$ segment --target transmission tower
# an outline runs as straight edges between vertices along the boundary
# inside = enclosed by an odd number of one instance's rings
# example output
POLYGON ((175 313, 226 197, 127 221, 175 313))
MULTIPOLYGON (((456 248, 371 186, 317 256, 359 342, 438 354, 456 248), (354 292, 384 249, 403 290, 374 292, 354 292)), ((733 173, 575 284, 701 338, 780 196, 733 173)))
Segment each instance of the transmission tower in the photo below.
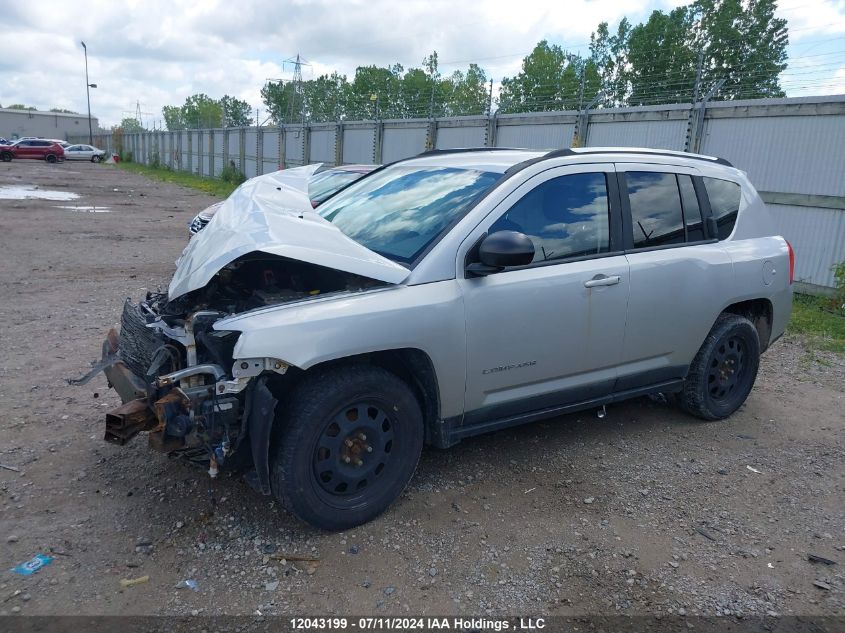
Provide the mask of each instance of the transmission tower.
POLYGON ((302 73, 302 65, 309 66, 311 65, 301 58, 299 53, 295 58, 290 58, 283 61, 283 70, 286 64, 293 64, 293 77, 291 81, 293 85, 293 92, 289 101, 285 121, 291 122, 298 118, 303 126, 305 122, 305 114, 304 93, 302 73))

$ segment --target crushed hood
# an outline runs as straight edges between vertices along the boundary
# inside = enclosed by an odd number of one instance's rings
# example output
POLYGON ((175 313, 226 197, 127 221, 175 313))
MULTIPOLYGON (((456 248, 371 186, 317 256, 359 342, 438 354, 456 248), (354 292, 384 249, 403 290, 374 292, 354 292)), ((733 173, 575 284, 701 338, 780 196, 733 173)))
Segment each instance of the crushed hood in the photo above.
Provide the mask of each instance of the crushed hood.
POLYGON ((370 250, 346 236, 334 225, 313 211, 308 194, 308 181, 319 165, 308 166, 276 172, 248 180, 237 189, 223 202, 211 222, 201 231, 193 236, 177 262, 177 268, 169 286, 168 295, 171 300, 205 286, 219 270, 239 257, 257 251, 323 266, 389 283, 399 284, 411 273, 408 269, 370 250))

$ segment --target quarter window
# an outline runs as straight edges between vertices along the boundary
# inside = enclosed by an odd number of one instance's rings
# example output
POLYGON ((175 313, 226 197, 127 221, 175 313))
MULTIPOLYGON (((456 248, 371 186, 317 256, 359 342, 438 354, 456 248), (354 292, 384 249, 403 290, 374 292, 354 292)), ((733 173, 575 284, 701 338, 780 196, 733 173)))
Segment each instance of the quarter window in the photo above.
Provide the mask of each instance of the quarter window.
POLYGON ((518 201, 490 227, 490 233, 507 230, 525 233, 532 241, 535 248, 534 262, 565 259, 599 254, 609 251, 609 210, 606 178, 604 173, 583 173, 563 176, 549 180, 537 186, 518 201))
POLYGON ((685 243, 685 231, 679 190, 675 174, 655 172, 627 172, 625 177, 632 218, 634 248, 654 247, 681 243, 685 243))
POLYGON ((726 239, 732 233, 737 217, 740 204, 741 194, 740 185, 734 182, 720 179, 704 177, 703 179, 713 215, 718 228, 718 240, 726 239))

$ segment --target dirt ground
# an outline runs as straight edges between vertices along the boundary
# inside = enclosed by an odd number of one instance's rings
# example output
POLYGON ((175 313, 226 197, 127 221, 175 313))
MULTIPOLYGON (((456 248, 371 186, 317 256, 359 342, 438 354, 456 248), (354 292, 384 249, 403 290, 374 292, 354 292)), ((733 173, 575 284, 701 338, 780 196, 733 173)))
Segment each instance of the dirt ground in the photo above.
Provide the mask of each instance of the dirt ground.
POLYGON ((0 461, 20 471, 0 469, 0 614, 347 614, 526 615, 625 614, 832 615, 845 613, 845 361, 842 356, 808 352, 800 340, 781 340, 767 353, 750 400, 730 421, 699 423, 664 404, 643 399, 610 407, 604 420, 590 411, 469 440, 447 451, 427 450, 408 490, 386 514, 368 525, 337 535, 310 529, 235 478, 211 481, 204 472, 150 451, 143 436, 122 448, 102 442, 105 412, 120 403, 101 375, 84 387, 69 387, 64 379, 83 374, 98 355, 106 330, 117 323, 123 299, 166 284, 187 238, 185 223, 213 198, 104 165, 20 161, 0 164, 0 461), (1 199, 7 184, 79 194, 75 201, 1 199), (53 563, 29 577, 7 570, 38 553, 53 554, 53 563), (150 580, 124 589, 119 581, 145 576, 150 580), (186 578, 197 581, 199 592, 175 586, 186 578), (836 565, 809 562, 808 553, 837 561, 836 565), (61 208, 76 205, 108 207, 107 212, 61 208), (317 564, 292 560, 293 555, 318 558, 317 564))

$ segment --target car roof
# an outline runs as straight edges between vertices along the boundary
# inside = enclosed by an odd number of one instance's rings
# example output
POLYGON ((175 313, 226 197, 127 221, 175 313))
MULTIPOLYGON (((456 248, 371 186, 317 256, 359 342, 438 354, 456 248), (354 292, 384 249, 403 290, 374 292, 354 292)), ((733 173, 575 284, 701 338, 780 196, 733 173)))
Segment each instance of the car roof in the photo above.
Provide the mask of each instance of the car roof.
POLYGON ((700 161, 715 165, 733 167, 730 163, 724 159, 700 154, 653 148, 621 147, 589 147, 587 148, 569 148, 543 151, 539 150, 496 148, 433 150, 399 162, 404 165, 450 167, 482 170, 502 173, 515 166, 530 161, 537 161, 554 158, 561 159, 571 158, 573 163, 580 162, 580 159, 592 156, 601 156, 608 161, 618 160, 628 162, 632 160, 648 162, 664 162, 668 160, 700 161))

